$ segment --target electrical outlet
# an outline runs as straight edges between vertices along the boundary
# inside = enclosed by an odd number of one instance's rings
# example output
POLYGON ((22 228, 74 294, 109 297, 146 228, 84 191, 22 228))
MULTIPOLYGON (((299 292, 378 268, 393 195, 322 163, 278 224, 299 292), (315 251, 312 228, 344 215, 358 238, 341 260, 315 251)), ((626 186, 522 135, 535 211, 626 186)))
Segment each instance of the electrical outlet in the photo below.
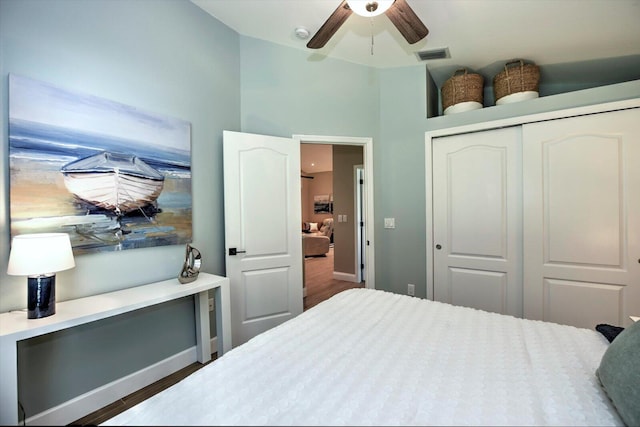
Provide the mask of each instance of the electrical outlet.
POLYGON ((415 296, 415 285, 413 284, 408 284, 408 289, 407 291, 408 295, 413 296, 415 296))
POLYGON ((213 298, 209 298, 208 301, 208 308, 210 312, 214 310, 214 300, 213 298))

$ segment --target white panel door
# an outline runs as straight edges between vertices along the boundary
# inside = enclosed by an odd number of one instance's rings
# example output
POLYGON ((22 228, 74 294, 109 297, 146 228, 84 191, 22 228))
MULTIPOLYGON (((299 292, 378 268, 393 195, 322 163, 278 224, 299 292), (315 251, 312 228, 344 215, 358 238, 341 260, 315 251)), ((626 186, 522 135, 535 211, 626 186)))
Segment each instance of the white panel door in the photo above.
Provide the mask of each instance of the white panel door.
POLYGON ((524 283, 525 317, 539 319, 593 329, 599 323, 625 325, 629 323, 628 316, 640 313, 640 108, 523 125, 524 223, 524 283))
POLYGON ((433 172, 434 300, 522 317, 521 192, 521 127, 512 127, 481 132, 436 138, 433 142, 433 172))
POLYGON ((301 224, 300 199, 300 146, 291 139, 224 131, 223 138, 225 218, 226 272, 230 280, 233 346, 238 346, 256 335, 300 314, 303 308, 302 248, 299 229, 301 224))

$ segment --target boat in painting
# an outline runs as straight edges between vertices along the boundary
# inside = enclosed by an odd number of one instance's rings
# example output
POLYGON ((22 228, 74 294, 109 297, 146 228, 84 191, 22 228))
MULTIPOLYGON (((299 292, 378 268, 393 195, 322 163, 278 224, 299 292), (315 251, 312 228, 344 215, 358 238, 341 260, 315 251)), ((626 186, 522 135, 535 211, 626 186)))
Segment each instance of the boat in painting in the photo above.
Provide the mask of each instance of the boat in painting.
POLYGON ((118 215, 122 215, 155 202, 162 191, 164 184, 164 175, 134 155, 106 152, 101 153, 77 160, 67 164, 61 168, 64 178, 64 183, 67 189, 78 198, 95 206, 114 212, 118 215))

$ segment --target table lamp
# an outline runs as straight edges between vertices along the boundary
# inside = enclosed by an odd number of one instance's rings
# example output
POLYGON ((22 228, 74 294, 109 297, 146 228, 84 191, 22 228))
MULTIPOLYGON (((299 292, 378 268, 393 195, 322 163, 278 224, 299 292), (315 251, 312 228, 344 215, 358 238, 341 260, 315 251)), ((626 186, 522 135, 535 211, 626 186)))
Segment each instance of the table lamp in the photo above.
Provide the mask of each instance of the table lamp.
POLYGON ((12 275, 28 275, 27 314, 28 320, 46 317, 55 314, 55 273, 75 267, 74 259, 69 235, 65 233, 39 233, 18 235, 13 238, 8 265, 7 274, 12 275))

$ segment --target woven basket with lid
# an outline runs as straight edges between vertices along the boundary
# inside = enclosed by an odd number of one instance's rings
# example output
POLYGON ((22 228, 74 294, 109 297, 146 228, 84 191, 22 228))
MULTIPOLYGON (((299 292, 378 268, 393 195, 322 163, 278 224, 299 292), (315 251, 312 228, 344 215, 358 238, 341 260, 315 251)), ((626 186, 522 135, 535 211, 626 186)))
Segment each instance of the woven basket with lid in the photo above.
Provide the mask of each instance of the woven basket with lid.
POLYGON ((484 79, 480 74, 474 73, 469 73, 466 68, 462 68, 455 71, 452 76, 442 85, 442 108, 444 110, 453 105, 463 102, 473 101, 482 104, 483 102, 484 79))
POLYGON ((530 91, 538 92, 539 88, 539 82, 540 76, 539 67, 534 64, 526 64, 521 59, 507 62, 504 67, 504 70, 499 73, 494 77, 493 84, 494 93, 496 102, 503 97, 514 93, 530 91))

